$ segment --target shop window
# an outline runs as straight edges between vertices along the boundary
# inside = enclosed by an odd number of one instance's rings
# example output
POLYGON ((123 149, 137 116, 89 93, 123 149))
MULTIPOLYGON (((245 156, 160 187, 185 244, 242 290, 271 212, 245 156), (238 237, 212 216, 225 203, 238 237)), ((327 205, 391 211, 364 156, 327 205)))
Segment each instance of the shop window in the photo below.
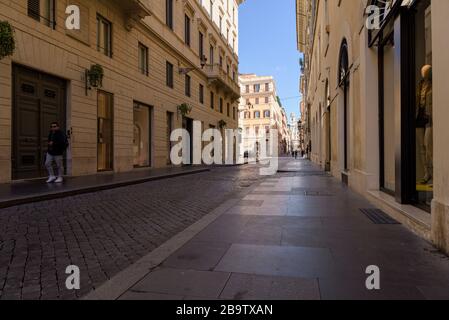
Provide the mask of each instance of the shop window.
POLYGON ((151 152, 151 111, 150 107, 139 103, 134 103, 134 110, 133 114, 134 118, 133 144, 134 166, 137 167, 147 167, 151 164, 150 160, 151 152))
POLYGON ((431 0, 419 2, 416 7, 414 21, 415 19, 415 40, 415 95, 416 99, 415 104, 415 111, 416 119, 415 123, 416 137, 416 185, 417 201, 419 205, 423 205, 429 208, 433 197, 433 121, 432 98, 432 54, 431 21, 431 0))
POLYGON ((171 163, 171 153, 172 145, 171 138, 171 134, 173 130, 174 114, 173 112, 167 112, 166 115, 166 130, 167 152, 167 164, 170 165, 171 163))
POLYGON ((381 88, 382 92, 381 103, 381 112, 382 116, 381 129, 381 164, 382 170, 381 175, 381 186, 384 191, 394 194, 396 190, 395 145, 395 112, 397 108, 395 105, 395 92, 400 89, 395 79, 395 50, 393 36, 392 34, 382 46, 381 52, 382 58, 381 60, 383 85, 381 88))
POLYGON ((114 156, 113 148, 113 95, 102 91, 98 91, 97 112, 97 165, 98 171, 109 171, 113 170, 113 154, 114 156))

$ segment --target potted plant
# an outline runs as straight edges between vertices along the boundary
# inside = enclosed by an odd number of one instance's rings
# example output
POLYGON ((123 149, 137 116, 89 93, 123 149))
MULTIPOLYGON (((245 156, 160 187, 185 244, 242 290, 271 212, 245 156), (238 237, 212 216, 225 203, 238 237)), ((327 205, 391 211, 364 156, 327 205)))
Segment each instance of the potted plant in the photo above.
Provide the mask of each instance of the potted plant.
POLYGON ((227 124, 224 120, 220 120, 218 123, 219 128, 222 129, 226 127, 227 125, 227 124))
POLYGON ((183 117, 187 115, 192 111, 192 107, 186 103, 184 103, 182 104, 177 106, 178 113, 180 113, 183 117))
POLYGON ((0 60, 1 60, 6 57, 10 56, 14 53, 15 47, 14 30, 10 23, 6 21, 0 21, 0 60))
POLYGON ((104 71, 102 66, 98 64, 94 64, 96 65, 92 65, 89 71, 88 70, 89 83, 91 87, 98 88, 102 86, 102 83, 104 75, 104 71))

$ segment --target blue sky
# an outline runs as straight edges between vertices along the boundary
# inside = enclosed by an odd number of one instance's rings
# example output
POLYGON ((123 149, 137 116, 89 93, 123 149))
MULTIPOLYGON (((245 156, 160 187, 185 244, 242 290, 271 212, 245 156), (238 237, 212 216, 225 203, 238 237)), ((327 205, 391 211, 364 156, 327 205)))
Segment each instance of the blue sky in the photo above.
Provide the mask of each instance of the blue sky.
POLYGON ((299 59, 300 55, 296 47, 296 23, 295 0, 246 0, 239 8, 239 51, 240 73, 255 73, 259 75, 273 75, 277 84, 278 94, 281 98, 288 115, 292 112, 299 116, 299 74, 299 59))

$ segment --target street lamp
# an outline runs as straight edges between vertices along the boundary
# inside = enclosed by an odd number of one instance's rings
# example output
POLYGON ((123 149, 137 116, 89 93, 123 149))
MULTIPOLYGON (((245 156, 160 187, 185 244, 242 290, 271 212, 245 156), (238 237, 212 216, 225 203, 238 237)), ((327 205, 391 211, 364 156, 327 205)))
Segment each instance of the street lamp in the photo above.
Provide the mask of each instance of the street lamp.
MULTIPOLYGON (((192 71, 196 70, 200 70, 199 68, 195 67, 192 67, 188 68, 179 68, 179 74, 184 75, 186 75, 192 71)), ((201 71, 207 64, 207 59, 205 55, 203 55, 200 59, 201 71)))

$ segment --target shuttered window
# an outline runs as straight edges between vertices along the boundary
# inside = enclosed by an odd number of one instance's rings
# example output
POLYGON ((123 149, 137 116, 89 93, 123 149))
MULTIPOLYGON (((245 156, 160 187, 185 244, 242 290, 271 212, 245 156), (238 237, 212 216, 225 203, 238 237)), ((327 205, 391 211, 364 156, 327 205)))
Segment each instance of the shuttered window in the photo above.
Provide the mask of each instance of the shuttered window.
POLYGON ((28 0, 28 16, 38 21, 40 21, 40 0, 28 0))
POLYGON ((28 16, 36 20, 37 21, 41 22, 48 27, 55 28, 56 24, 55 17, 55 0, 27 0, 27 8, 28 16))

